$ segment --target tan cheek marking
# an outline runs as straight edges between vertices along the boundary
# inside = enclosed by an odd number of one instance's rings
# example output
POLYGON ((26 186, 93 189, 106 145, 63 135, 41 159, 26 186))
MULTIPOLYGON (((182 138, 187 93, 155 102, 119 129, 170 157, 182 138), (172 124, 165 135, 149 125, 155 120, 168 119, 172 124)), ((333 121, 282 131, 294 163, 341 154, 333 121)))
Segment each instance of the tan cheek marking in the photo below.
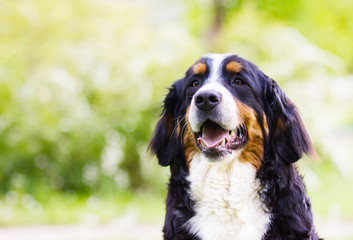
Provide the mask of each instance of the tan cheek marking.
POLYGON ((200 74, 204 74, 206 72, 206 68, 207 68, 205 63, 202 62, 200 63, 195 64, 192 68, 193 74, 198 75, 200 74))
POLYGON ((189 167, 194 155, 200 151, 196 144, 196 140, 194 136, 194 132, 192 130, 188 120, 189 106, 186 112, 185 119, 186 124, 185 129, 183 140, 184 144, 184 152, 186 160, 187 166, 189 167))
POLYGON ((176 131, 178 139, 180 137, 181 129, 180 122, 181 121, 177 120, 177 126, 176 131))
MULTIPOLYGON (((249 162, 258 169, 262 165, 264 149, 263 146, 263 137, 262 130, 257 120, 257 116, 254 110, 242 103, 235 99, 235 101, 239 110, 240 118, 245 124, 247 128, 248 134, 248 141, 241 153, 240 157, 240 161, 249 162)), ((264 127, 266 130, 267 123, 264 122, 265 126, 264 127)))
POLYGON ((234 61, 229 62, 226 66, 226 70, 231 73, 239 73, 242 69, 243 68, 241 64, 241 63, 234 61))
POLYGON ((269 131, 267 122, 267 118, 264 112, 263 115, 263 119, 264 129, 266 133, 267 137, 269 133, 269 131))

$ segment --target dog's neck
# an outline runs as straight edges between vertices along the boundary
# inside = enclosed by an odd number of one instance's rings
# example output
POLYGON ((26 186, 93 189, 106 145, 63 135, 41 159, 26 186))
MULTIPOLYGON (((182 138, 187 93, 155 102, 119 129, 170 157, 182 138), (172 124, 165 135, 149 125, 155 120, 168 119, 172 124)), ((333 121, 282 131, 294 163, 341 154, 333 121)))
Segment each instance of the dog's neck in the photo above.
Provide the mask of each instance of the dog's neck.
POLYGON ((191 198, 195 204, 195 215, 185 224, 189 229, 203 240, 212 239, 249 239, 261 239, 267 229, 270 219, 270 215, 266 210, 259 196, 260 185, 256 177, 256 169, 250 162, 239 162, 238 157, 226 162, 210 162, 203 158, 200 154, 196 154, 193 158, 190 164, 190 173, 188 177, 190 184, 190 189, 189 193, 191 198))

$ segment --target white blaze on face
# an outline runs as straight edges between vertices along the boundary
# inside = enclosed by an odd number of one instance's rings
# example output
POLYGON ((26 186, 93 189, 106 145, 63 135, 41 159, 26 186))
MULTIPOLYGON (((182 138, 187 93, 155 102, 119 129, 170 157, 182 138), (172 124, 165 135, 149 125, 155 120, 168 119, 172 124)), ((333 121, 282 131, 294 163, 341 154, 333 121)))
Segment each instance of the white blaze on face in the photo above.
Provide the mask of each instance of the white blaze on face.
POLYGON ((225 58, 229 56, 228 54, 211 54, 204 56, 210 59, 210 73, 204 84, 194 95, 192 99, 188 118, 192 129, 195 132, 199 132, 203 122, 199 119, 200 111, 195 104, 195 96, 202 92, 211 90, 221 94, 222 98, 221 103, 213 110, 213 120, 219 125, 223 128, 230 131, 235 129, 240 123, 238 117, 238 110, 233 97, 231 93, 223 85, 221 79, 222 63, 225 58))
MULTIPOLYGON (((195 215, 183 225, 192 233, 204 240, 245 240, 255 240, 262 239, 268 228, 271 217, 263 203, 258 192, 261 187, 259 180, 256 177, 257 169, 249 162, 245 162, 238 160, 242 150, 233 150, 232 153, 219 157, 216 162, 208 156, 202 152, 195 154, 190 162, 188 180, 190 184, 189 194, 194 202, 194 207, 195 215)), ((234 130, 241 124, 239 114, 239 110, 232 94, 222 83, 221 69, 223 60, 229 55, 212 54, 204 56, 209 59, 210 71, 209 77, 205 81, 200 89, 195 93, 191 103, 188 117, 190 125, 194 132, 199 132, 204 120, 210 118, 225 130, 234 130), (195 104, 195 96, 200 93, 212 90, 222 95, 221 103, 207 113, 197 108, 195 104)))

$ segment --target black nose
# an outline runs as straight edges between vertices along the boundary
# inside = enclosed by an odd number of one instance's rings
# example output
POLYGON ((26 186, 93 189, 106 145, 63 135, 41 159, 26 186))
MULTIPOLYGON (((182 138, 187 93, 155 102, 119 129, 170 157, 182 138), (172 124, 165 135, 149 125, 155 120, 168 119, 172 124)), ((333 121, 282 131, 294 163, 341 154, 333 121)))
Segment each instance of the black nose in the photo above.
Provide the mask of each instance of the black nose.
POLYGON ((221 101, 221 94, 217 92, 208 90, 210 91, 205 91, 198 93, 195 97, 195 104, 200 110, 207 111, 211 110, 217 106, 221 101))

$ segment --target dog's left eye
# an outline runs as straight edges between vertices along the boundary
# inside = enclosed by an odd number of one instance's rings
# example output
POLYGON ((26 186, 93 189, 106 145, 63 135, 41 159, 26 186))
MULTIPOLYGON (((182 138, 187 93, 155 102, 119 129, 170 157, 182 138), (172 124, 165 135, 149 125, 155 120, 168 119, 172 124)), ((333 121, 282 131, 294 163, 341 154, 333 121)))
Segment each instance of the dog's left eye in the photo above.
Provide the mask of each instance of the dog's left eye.
POLYGON ((233 85, 235 85, 240 86, 244 84, 244 81, 243 80, 239 78, 236 78, 232 80, 231 83, 233 85))
POLYGON ((191 84, 192 87, 198 87, 200 85, 200 81, 198 80, 193 80, 191 84))

